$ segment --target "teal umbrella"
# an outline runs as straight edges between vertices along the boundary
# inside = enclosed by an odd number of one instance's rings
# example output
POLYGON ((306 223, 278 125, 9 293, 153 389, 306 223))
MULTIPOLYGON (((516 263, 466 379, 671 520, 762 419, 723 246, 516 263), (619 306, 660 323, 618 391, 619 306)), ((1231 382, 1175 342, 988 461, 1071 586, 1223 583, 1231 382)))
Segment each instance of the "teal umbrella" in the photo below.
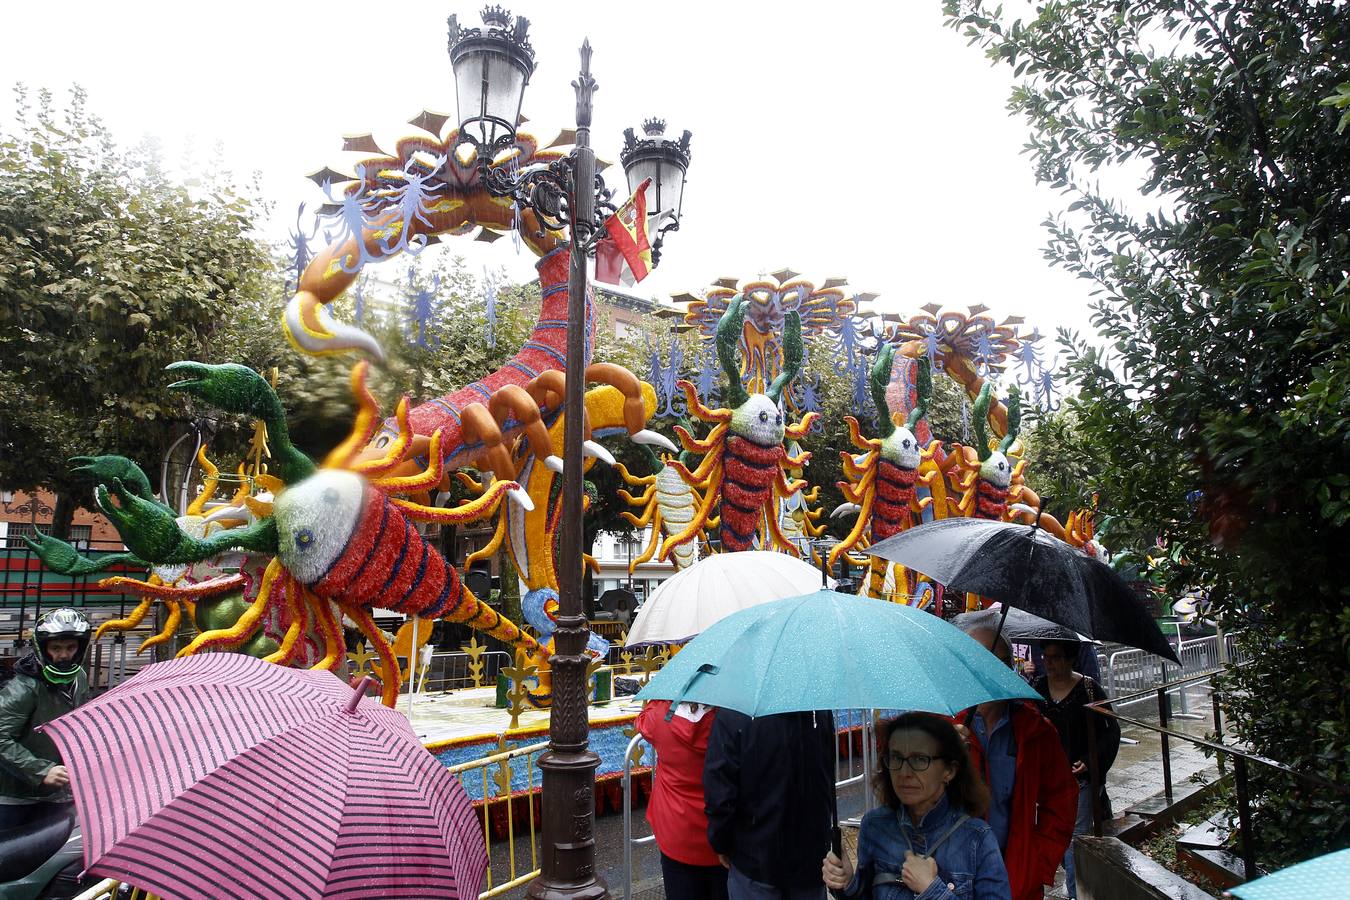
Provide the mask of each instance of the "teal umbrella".
POLYGON ((951 715, 985 701, 1019 698, 1039 699, 1039 694, 976 641, 934 615, 907 606, 829 591, 761 604, 727 616, 694 638, 638 693, 637 698, 695 702, 737 710, 752 717, 796 711, 838 709, 890 709, 926 711, 951 715))
POLYGON ((1244 900, 1302 900, 1312 898, 1350 897, 1350 849, 1344 849, 1285 868, 1269 875, 1230 889, 1231 894, 1244 900))

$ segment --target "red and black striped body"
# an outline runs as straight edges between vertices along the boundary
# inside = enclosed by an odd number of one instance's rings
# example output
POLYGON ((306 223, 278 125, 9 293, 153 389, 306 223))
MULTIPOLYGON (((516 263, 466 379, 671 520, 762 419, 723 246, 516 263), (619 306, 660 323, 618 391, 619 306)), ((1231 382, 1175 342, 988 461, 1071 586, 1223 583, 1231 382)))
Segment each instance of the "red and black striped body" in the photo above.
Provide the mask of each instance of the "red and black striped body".
POLYGON ((983 478, 976 478, 976 501, 972 518, 1001 521, 1007 509, 1009 489, 1005 487, 1001 488, 983 478))
POLYGON ((321 598, 366 608, 380 608, 428 619, 444 619, 464 623, 511 643, 521 637, 518 628, 462 588, 458 571, 427 543, 406 516, 379 491, 367 484, 364 489, 360 515, 344 549, 323 577, 310 587, 321 598))
POLYGON ((726 442, 723 459, 724 470, 722 484, 720 533, 723 550, 733 552, 753 549, 754 536, 764 514, 774 515, 772 490, 786 452, 781 444, 765 447, 738 436, 732 436, 726 442))
POLYGON ((917 470, 904 468, 882 457, 878 462, 871 525, 873 543, 890 537, 911 526, 913 521, 912 510, 916 495, 915 488, 918 474, 917 470))

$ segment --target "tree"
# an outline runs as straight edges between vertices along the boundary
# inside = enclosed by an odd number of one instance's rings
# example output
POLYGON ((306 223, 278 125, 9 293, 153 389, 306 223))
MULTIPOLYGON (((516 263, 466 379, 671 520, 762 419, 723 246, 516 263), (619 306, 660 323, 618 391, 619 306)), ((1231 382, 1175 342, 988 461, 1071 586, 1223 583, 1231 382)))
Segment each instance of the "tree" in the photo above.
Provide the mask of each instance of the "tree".
MULTIPOLYGON (((1343 562, 1350 521, 1350 167, 1350 136, 1338 129, 1350 52, 1350 21, 1343 4, 1329 0, 1092 2, 1072 0, 1044 4, 1025 22, 975 0, 948 0, 949 22, 1018 76, 1009 106, 1031 124, 1028 148, 1038 179, 1064 191, 1067 206, 1050 220, 1047 258, 1092 284, 1094 319, 1105 348, 1064 333, 1079 448, 1099 465, 1094 482, 1105 510, 1127 527, 1112 531, 1111 542, 1157 540, 1168 547, 1167 587, 1205 586, 1228 627, 1244 627, 1252 661, 1226 677, 1228 709, 1242 739, 1258 753, 1344 785, 1350 782, 1350 660, 1350 585, 1343 562), (1142 177, 1141 192, 1159 198, 1153 213, 1111 197, 1092 180, 1099 168, 1142 177)), ((1342 798, 1304 788, 1257 765, 1254 770, 1263 863, 1280 864, 1345 845, 1350 839, 1342 798)))
POLYGON ((69 456, 111 452, 131 457, 153 472, 185 421, 186 402, 168 392, 163 366, 178 359, 201 358, 216 347, 222 321, 260 308, 275 273, 267 248, 252 236, 258 205, 222 180, 208 175, 196 188, 173 183, 164 174, 152 146, 119 152, 109 131, 85 109, 85 93, 76 87, 63 111, 44 90, 33 105, 25 88, 18 86, 13 129, 0 131, 0 359, 0 484, 16 489, 51 488, 58 496, 53 528, 63 536, 76 506, 87 503, 89 485, 67 474, 69 456))

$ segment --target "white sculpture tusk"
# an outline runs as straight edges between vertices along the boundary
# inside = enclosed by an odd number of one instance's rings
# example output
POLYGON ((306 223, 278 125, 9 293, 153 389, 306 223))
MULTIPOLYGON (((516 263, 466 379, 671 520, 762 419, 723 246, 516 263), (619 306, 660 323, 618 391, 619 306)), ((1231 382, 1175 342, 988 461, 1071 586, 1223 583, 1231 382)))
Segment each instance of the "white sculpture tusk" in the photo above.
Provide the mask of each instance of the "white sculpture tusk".
POLYGON ((830 513, 830 518, 836 518, 861 512, 861 508, 858 504, 845 502, 841 504, 830 513))
POLYGON ((644 429, 630 436, 635 443, 659 446, 673 453, 678 452, 678 448, 667 438, 663 435, 652 430, 644 429))
POLYGON ((587 440, 583 444, 583 452, 585 456, 594 457, 609 465, 615 465, 616 461, 606 448, 594 441, 587 440))
POLYGON ((544 465, 550 470, 558 474, 562 474, 564 466, 562 458, 555 455, 549 455, 543 459, 544 465))
POLYGON ((508 493, 511 499, 515 502, 526 512, 532 511, 535 507, 533 502, 528 493, 522 488, 517 488, 511 489, 508 493))
POLYGON ((211 510, 204 518, 204 523, 209 523, 229 519, 237 519, 246 520, 250 519, 250 513, 245 507, 222 505, 211 510))

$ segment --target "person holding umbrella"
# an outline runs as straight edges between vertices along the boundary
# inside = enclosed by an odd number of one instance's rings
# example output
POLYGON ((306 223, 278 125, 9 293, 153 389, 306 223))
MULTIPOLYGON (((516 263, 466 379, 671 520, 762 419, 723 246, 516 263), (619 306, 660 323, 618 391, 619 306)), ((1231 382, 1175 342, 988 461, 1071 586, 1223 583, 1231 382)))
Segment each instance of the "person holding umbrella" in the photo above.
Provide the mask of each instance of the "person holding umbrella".
MULTIPOLYGON (((1106 694, 1094 679, 1075 670, 1075 661, 1079 659, 1080 643, 1072 640, 1051 640, 1044 643, 1042 655, 1047 674, 1033 681, 1033 686, 1044 698, 1045 715, 1058 731, 1063 749, 1071 765, 1071 773, 1078 782, 1079 792, 1074 834, 1086 834, 1092 827, 1092 801, 1087 760, 1089 727, 1095 729, 1098 770, 1103 781, 1117 754, 1121 735, 1118 721, 1112 716, 1088 715, 1085 705, 1106 699, 1106 694)), ((1069 898, 1077 897, 1072 845, 1063 857, 1069 898)), ((1102 791, 1103 809, 1108 809, 1104 785, 1102 791)))
POLYGON ((707 748, 717 709, 698 703, 673 704, 667 700, 654 700, 647 703, 636 721, 637 729, 656 751, 658 764, 654 771, 653 791, 647 809, 647 817, 658 846, 665 894, 668 900, 727 900, 727 870, 708 842, 708 827, 702 779, 707 748))
POLYGON ((822 879, 837 896, 935 900, 961 897, 976 900, 1003 900, 1011 895, 1008 877, 993 831, 982 818, 988 806, 990 792, 973 767, 967 748, 953 725, 944 718, 922 713, 908 713, 885 723, 881 735, 883 769, 875 777, 877 795, 883 805, 867 813, 861 821, 856 872, 846 859, 831 852, 822 861, 822 879))
MULTIPOLYGON (((985 702, 960 714, 958 722, 971 747, 976 766, 983 774, 991 790, 988 820, 1002 851, 1012 889, 1012 900, 1041 900, 1045 886, 1053 884, 1057 870, 1072 839, 1078 800, 1078 788, 1054 727, 1032 703, 1018 700, 985 702)), ((977 627, 966 632, 1007 666, 1012 666, 1009 642, 991 628, 977 627)))
POLYGON ((818 863, 830 845, 834 780, 836 732, 831 711, 804 711, 752 717, 732 709, 719 709, 710 737, 703 776, 709 843, 728 871, 727 887, 730 900, 822 900, 824 893, 818 863))

